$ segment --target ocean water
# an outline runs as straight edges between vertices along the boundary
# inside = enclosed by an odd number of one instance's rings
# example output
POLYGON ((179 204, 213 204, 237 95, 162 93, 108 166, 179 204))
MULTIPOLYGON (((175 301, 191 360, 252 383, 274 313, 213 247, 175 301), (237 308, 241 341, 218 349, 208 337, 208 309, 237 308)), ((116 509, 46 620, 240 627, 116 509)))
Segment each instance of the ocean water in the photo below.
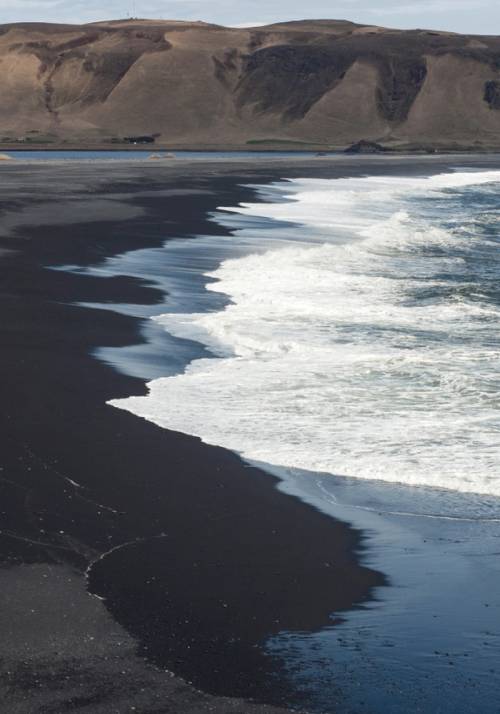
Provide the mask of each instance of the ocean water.
POLYGON ((280 658, 289 681, 290 703, 319 714, 428 714, 499 714, 498 665, 500 654, 500 436, 499 432, 500 252, 500 171, 457 169, 451 173, 416 178, 388 176, 323 180, 291 180, 256 188, 259 202, 221 208, 211 216, 215 223, 231 229, 231 235, 169 240, 163 247, 126 253, 91 269, 92 275, 132 275, 158 286, 166 296, 162 305, 93 305, 143 317, 145 344, 123 348, 101 348, 96 355, 126 373, 150 378, 148 395, 109 402, 164 427, 199 436, 206 442, 230 448, 282 478, 279 489, 359 528, 363 538, 359 558, 386 575, 389 586, 377 589, 372 599, 346 613, 331 613, 336 623, 317 632, 283 632, 263 644, 265 651, 280 658))
POLYGON ((103 160, 142 160, 147 159, 153 154, 160 155, 168 153, 178 159, 215 159, 268 158, 279 158, 308 157, 315 156, 314 152, 292 151, 232 151, 228 152, 176 151, 170 151, 158 148, 154 144, 144 150, 115 151, 83 150, 79 151, 67 150, 14 150, 2 152, 18 160, 41 160, 46 161, 59 160, 84 160, 88 161, 103 160))
POLYGON ((421 178, 375 177, 323 180, 309 179, 285 181, 264 190, 265 201, 220 209, 214 220, 238 227, 235 237, 212 244, 213 264, 202 266, 201 305, 189 297, 183 303, 192 309, 182 312, 182 284, 174 307, 152 318, 157 325, 174 337, 203 344, 211 354, 191 361, 183 372, 151 380, 147 396, 111 401, 112 405, 150 420, 163 427, 201 437, 206 442, 235 450, 247 459, 282 468, 466 494, 496 499, 500 493, 500 171, 462 171, 421 178))

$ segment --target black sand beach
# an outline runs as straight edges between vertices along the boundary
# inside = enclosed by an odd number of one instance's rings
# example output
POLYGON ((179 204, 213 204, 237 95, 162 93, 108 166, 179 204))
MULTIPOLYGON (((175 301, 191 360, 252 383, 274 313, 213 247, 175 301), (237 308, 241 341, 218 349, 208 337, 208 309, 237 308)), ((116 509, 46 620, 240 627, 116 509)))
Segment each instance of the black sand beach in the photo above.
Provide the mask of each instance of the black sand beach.
MULTIPOLYGON (((289 690, 278 661, 263 653, 260 644, 279 631, 313 631, 332 623, 332 618, 373 596, 373 589, 386 582, 384 575, 361 565, 363 534, 276 490, 274 477, 245 465, 233 454, 181 434, 167 432, 105 404, 107 399, 144 393, 144 382, 122 375, 90 356, 95 347, 129 345, 140 341, 141 320, 76 304, 80 302, 155 303, 164 297, 152 287, 132 278, 97 278, 46 269, 50 266, 95 264, 107 256, 128 250, 159 245, 166 239, 222 231, 206 219, 210 210, 251 198, 252 191, 240 185, 296 176, 329 176, 392 170, 408 174, 404 158, 281 162, 83 163, 9 163, 1 166, 0 241, 2 361, 1 370, 1 586, 2 598, 0 711, 31 714, 35 712, 273 712, 272 706, 301 706, 300 694, 289 690)), ((424 171, 431 160, 438 169, 446 169, 446 160, 430 159, 412 161, 412 171, 424 171)), ((487 166, 497 159, 482 157, 476 165, 487 166)))

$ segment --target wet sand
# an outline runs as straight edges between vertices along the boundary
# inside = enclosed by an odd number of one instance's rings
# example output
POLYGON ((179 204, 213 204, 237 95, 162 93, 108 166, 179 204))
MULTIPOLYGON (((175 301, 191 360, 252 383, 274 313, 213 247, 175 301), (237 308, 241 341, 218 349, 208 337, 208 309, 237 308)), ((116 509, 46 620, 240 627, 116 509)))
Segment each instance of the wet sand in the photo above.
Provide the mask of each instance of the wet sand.
MULTIPOLYGON (((140 320, 76 305, 79 301, 144 303, 159 301, 162 296, 140 281, 125 278, 97 279, 49 269, 45 266, 94 263, 119 251, 161 244, 168 237, 215 231, 205 215, 222 203, 234 203, 249 193, 236 185, 253 177, 211 166, 160 169, 142 165, 17 165, 4 167, 1 248, 8 250, 0 263, 2 286, 2 474, 2 633, 2 700, 8 712, 123 711, 123 698, 138 711, 227 711, 226 703, 197 693, 170 676, 170 671, 210 694, 278 703, 294 699, 279 676, 280 664, 264 654, 259 645, 277 631, 318 629, 329 622, 332 614, 363 600, 384 578, 359 564, 360 534, 277 491, 273 477, 244 465, 236 456, 183 435, 166 432, 104 404, 108 398, 144 392, 143 382, 120 375, 89 355, 96 346, 130 344, 140 341, 140 320), (105 601, 85 596, 86 574, 90 590, 105 601)), ((248 704, 231 705, 231 711, 254 711, 248 704)))

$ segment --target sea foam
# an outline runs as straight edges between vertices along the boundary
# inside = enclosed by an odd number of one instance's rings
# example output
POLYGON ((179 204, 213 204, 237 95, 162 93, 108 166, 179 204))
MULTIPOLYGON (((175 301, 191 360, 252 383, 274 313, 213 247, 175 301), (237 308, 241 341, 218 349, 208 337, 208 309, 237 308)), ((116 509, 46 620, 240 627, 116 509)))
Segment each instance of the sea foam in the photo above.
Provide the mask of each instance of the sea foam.
MULTIPOLYGON (((500 496, 500 297, 493 289, 500 276, 499 242, 494 228, 500 211, 497 195, 500 171, 443 174, 426 178, 376 177, 323 180, 302 179, 274 185, 271 201, 226 208, 226 212, 279 221, 291 240, 271 249, 228 260, 207 275, 207 290, 225 294, 229 304, 214 312, 164 314, 155 318, 170 334, 206 344, 216 357, 196 360, 181 374, 149 382, 149 395, 109 402, 166 428, 202 437, 205 442, 229 448, 252 460, 318 472, 500 496)), ((259 245, 259 227, 255 227, 255 246, 259 245)))

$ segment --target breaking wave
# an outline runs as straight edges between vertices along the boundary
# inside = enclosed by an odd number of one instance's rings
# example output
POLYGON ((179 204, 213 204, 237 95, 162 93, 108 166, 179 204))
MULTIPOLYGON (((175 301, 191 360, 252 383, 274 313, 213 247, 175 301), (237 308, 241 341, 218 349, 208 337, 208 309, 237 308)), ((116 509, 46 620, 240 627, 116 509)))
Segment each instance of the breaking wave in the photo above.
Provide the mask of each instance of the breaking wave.
POLYGON ((424 178, 379 177, 321 180, 294 180, 273 185, 268 194, 270 201, 222 209, 221 220, 228 221, 228 213, 246 217, 246 242, 255 249, 247 256, 224 260, 217 269, 206 274, 206 290, 228 296, 225 308, 209 312, 166 313, 155 318, 170 334, 206 344, 215 357, 193 360, 183 373, 150 381, 148 395, 109 402, 166 428, 202 437, 205 442, 229 448, 252 460, 310 471, 500 496, 500 171, 450 173, 424 178), (286 241, 262 243, 262 218, 272 221, 286 241))

